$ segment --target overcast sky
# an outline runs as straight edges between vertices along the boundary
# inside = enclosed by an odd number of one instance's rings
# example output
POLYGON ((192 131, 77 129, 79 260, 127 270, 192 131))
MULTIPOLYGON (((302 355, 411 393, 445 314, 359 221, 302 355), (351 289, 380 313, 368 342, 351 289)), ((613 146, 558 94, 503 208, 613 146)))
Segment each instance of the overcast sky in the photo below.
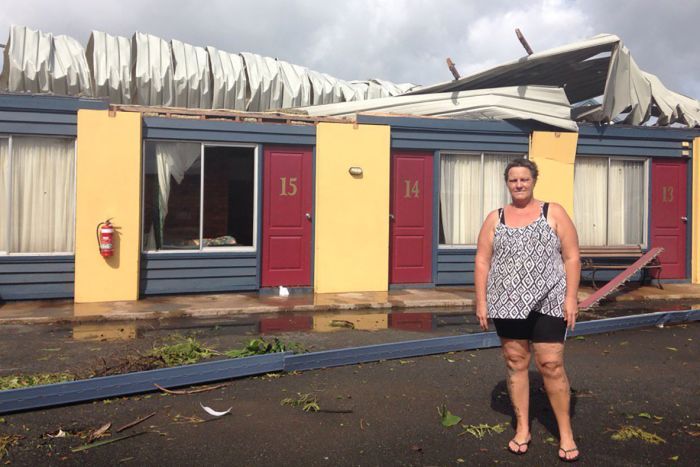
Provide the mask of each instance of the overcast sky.
POLYGON ((154 34, 167 40, 175 39, 199 46, 210 45, 229 52, 246 51, 274 57, 305 66, 346 80, 376 78, 420 84, 432 84, 452 79, 444 59, 450 56, 463 76, 524 55, 524 51, 513 31, 520 27, 535 52, 602 33, 612 33, 620 36, 641 68, 660 77, 667 87, 695 98, 700 98, 700 63, 693 32, 700 17, 700 2, 689 0, 660 1, 646 0, 541 0, 537 1, 507 0, 471 1, 467 0, 257 0, 250 1, 220 0, 189 1, 179 0, 61 1, 7 0, 0 10, 0 42, 5 42, 11 24, 23 25, 46 32, 69 35, 86 45, 92 29, 129 37, 136 31, 154 34))

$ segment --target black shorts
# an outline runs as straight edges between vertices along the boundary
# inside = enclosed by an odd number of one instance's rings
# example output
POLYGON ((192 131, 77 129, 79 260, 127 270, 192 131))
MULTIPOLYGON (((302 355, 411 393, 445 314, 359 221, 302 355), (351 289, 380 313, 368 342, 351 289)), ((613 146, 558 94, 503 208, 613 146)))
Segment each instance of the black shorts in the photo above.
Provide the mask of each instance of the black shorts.
POLYGON ((536 312, 531 312, 526 319, 514 319, 494 318, 492 320, 496 328, 497 335, 502 338, 515 339, 523 339, 535 342, 564 342, 566 333, 566 321, 562 318, 554 317, 536 312))

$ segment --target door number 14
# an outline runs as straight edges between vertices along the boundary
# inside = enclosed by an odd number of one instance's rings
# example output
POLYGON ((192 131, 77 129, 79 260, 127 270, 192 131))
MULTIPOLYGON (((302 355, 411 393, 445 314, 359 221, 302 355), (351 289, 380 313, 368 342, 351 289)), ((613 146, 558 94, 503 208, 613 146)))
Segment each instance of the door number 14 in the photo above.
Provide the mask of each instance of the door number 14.
POLYGON ((419 183, 416 179, 415 181, 409 180, 404 180, 405 186, 405 191, 404 198, 419 198, 420 191, 419 190, 419 183))

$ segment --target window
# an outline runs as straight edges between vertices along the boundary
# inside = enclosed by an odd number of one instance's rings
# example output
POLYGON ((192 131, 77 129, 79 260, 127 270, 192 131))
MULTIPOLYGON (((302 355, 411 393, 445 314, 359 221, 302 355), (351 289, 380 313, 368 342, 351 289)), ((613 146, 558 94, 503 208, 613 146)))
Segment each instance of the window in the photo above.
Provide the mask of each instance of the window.
POLYGON ((0 253, 72 253, 74 249, 75 207, 75 144, 73 139, 13 136, 0 138, 0 217, 0 253))
POLYGON ((626 159, 603 157, 577 157, 575 162, 574 189, 574 219, 578 232, 580 246, 604 246, 645 245, 645 207, 647 203, 646 159, 626 159))
POLYGON ((483 153, 479 154, 441 154, 440 159, 440 245, 476 245, 479 231, 485 217, 489 212, 510 202, 510 196, 503 177, 504 169, 510 161, 523 155, 495 153, 483 153))
POLYGON ((143 247, 145 251, 214 251, 226 248, 254 248, 256 235, 256 197, 257 190, 256 151, 255 147, 212 146, 199 143, 148 141, 145 146, 144 177, 144 230, 143 247))

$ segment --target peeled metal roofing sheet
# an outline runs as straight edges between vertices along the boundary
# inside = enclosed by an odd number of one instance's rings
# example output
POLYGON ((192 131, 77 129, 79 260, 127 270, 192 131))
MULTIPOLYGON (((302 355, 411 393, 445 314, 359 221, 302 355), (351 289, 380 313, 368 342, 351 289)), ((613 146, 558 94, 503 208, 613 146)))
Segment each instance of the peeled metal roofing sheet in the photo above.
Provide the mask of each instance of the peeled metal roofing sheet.
POLYGON ((107 98, 114 104, 128 104, 132 102, 131 95, 131 42, 127 37, 114 36, 98 31, 92 31, 86 51, 87 59, 93 81, 93 96, 107 98))
POLYGON ((213 47, 207 47, 211 67, 212 81, 212 109, 233 109, 242 111, 246 109, 246 98, 247 80, 243 58, 238 54, 234 54, 219 50, 213 47))
POLYGON ((313 116, 346 116, 358 113, 372 112, 461 118, 468 119, 510 119, 533 120, 570 131, 578 131, 578 126, 570 117, 570 105, 562 88, 539 86, 524 86, 470 91, 437 93, 431 94, 397 96, 357 102, 353 102, 307 107, 300 109, 313 116))
POLYGON ((174 40, 170 43, 153 35, 137 33, 130 39, 93 31, 85 52, 77 41, 66 36, 54 36, 20 26, 12 26, 5 53, 5 60, 0 80, 0 88, 16 92, 50 93, 104 97, 116 104, 128 104, 259 111, 356 100, 399 94, 415 85, 397 85, 384 81, 347 82, 294 64, 250 53, 232 54, 211 47, 200 48, 174 40))
POLYGON ((593 57, 601 53, 612 51, 620 41, 619 37, 609 34, 602 34, 592 38, 579 42, 533 54, 460 79, 421 88, 410 93, 413 94, 422 94, 440 92, 459 91, 516 85, 535 84, 541 84, 524 82, 523 79, 544 79, 550 77, 553 72, 561 71, 561 69, 593 57))
POLYGON ((174 70, 173 74, 174 92, 174 105, 178 107, 211 109, 212 101, 212 94, 210 84, 210 78, 211 74, 208 53, 204 48, 194 46, 175 40, 171 41, 174 70))
POLYGON ((12 25, 9 36, 4 52, 4 59, 3 70, 0 76, 0 86, 12 92, 23 92, 44 93, 51 92, 51 76, 50 72, 51 60, 51 53, 53 45, 53 38, 51 34, 23 27, 12 25))
POLYGON ((171 47, 169 43, 162 39, 152 35, 136 32, 131 40, 134 53, 132 57, 133 69, 133 103, 138 105, 173 106, 175 102, 173 76, 173 64, 171 47))
POLYGON ((80 96, 93 96, 91 75, 83 46, 78 41, 68 36, 60 35, 53 38, 53 51, 51 59, 51 87, 54 94, 80 96))

